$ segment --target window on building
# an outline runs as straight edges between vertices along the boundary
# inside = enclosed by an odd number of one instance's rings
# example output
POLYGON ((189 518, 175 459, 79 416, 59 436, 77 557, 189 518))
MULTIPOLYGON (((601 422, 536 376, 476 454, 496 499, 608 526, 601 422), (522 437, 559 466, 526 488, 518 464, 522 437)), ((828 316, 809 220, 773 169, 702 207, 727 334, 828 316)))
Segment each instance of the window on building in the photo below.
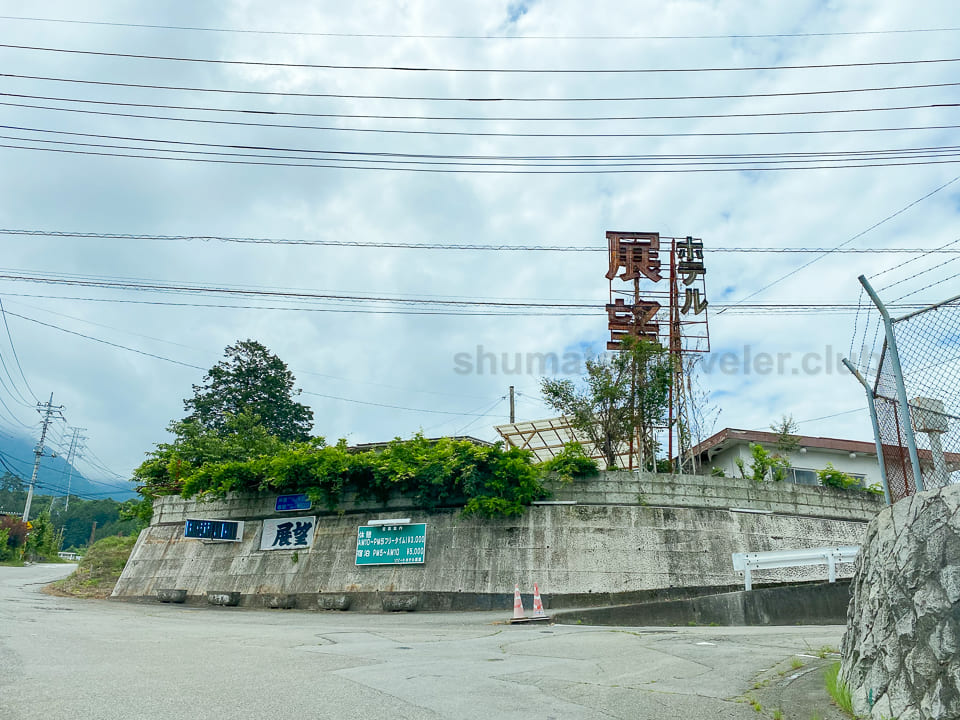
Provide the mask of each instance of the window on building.
MULTIPOLYGON (((785 480, 796 484, 816 486, 820 485, 818 475, 816 470, 790 467, 785 471, 785 480)), ((866 476, 862 474, 852 473, 845 473, 856 480, 861 487, 866 487, 866 476)))
POLYGON ((786 474, 786 479, 791 482, 802 485, 819 485, 819 480, 816 471, 807 469, 796 468, 790 467, 786 474))

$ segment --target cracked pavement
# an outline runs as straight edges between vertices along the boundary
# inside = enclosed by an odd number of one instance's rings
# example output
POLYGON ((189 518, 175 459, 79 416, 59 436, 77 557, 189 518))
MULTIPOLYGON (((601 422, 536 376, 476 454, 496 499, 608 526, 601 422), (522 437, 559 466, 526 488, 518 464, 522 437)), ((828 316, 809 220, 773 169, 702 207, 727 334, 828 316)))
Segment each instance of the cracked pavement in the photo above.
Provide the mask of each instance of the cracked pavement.
POLYGON ((370 614, 196 607, 63 598, 41 594, 42 585, 69 573, 73 566, 37 565, 23 568, 0 567, 0 716, 1 720, 151 718, 170 720, 238 717, 315 718, 630 718, 634 720, 686 718, 753 719, 764 716, 742 700, 762 674, 794 657, 827 645, 839 647, 842 626, 618 628, 533 624, 513 626, 502 624, 511 612, 370 614))

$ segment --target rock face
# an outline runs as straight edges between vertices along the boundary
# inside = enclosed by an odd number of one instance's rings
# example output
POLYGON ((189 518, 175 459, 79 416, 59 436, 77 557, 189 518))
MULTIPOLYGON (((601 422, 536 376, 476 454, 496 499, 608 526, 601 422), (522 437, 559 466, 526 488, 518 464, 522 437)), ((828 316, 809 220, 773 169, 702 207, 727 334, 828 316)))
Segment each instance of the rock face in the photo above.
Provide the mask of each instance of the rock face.
POLYGON ((960 718, 960 485, 953 485, 911 496, 882 511, 869 525, 851 589, 852 596, 842 650, 842 676, 851 691, 855 710, 873 719, 924 720, 960 718))

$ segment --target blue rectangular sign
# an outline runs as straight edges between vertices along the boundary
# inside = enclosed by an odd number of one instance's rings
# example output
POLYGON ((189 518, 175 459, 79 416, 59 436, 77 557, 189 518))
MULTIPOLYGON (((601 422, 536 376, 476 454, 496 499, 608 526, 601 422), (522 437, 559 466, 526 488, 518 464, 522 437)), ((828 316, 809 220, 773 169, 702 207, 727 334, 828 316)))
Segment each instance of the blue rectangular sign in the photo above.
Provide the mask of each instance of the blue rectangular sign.
POLYGON ((277 497, 275 508, 277 512, 283 512, 309 510, 312 506, 312 502, 306 494, 294 494, 290 495, 281 495, 277 497))
POLYGON ((242 531, 243 525, 242 521, 195 519, 187 519, 185 523, 184 537, 198 539, 215 540, 239 542, 242 538, 242 531))

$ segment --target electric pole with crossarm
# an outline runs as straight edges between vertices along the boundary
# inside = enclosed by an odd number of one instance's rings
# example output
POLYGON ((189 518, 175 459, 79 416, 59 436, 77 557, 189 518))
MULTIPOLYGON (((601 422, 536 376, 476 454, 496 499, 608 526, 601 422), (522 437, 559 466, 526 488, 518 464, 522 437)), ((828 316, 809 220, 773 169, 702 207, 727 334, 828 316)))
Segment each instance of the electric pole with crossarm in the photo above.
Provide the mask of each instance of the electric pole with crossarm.
POLYGON ((40 459, 44 451, 44 443, 50 422, 52 418, 64 419, 62 413, 63 406, 55 406, 52 404, 53 394, 51 391, 50 399, 45 403, 37 403, 37 409, 43 416, 43 422, 40 440, 34 451, 35 455, 35 460, 34 464, 24 511, 22 518, 23 523, 28 522, 32 501, 34 489, 39 469, 40 459))

